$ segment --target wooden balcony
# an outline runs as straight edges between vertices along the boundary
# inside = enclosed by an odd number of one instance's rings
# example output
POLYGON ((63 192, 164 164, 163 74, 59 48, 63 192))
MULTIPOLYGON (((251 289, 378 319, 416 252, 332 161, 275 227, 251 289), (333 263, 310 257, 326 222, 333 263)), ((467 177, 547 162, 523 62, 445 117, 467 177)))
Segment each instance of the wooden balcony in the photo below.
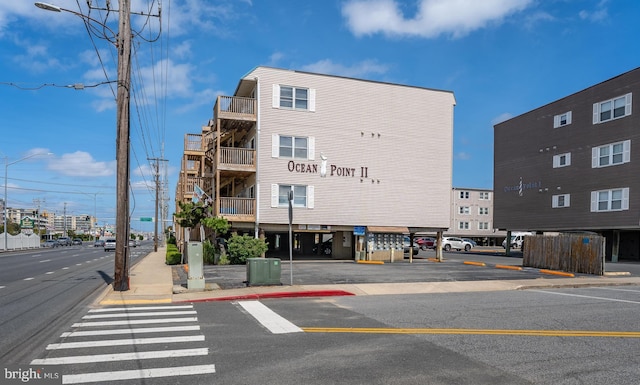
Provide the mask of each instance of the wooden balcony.
POLYGON ((218 169, 224 171, 247 172, 256 172, 256 151, 253 149, 229 147, 220 147, 220 159, 217 165, 218 169))
POLYGON ((227 96, 218 96, 214 109, 214 119, 225 119, 247 121, 257 121, 257 116, 256 99, 252 98, 227 96))
POLYGON ((250 198, 219 197, 216 201, 218 208, 218 216, 225 218, 229 221, 240 222, 255 222, 256 214, 255 215, 256 205, 256 199, 250 198))
POLYGON ((203 141, 202 134, 185 134, 184 145, 184 155, 194 155, 203 156, 206 149, 203 141))

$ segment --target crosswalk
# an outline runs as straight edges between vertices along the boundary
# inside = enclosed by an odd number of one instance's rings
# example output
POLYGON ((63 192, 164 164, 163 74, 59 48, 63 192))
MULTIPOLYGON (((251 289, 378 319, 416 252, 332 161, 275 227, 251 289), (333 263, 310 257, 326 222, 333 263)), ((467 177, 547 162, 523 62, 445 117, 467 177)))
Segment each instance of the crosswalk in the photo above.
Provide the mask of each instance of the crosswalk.
POLYGON ((34 366, 56 365, 62 374, 62 384, 103 383, 128 383, 132 380, 139 380, 144 383, 145 379, 165 377, 214 374, 216 370, 205 344, 205 336, 201 333, 196 310, 191 305, 161 306, 111 307, 90 310, 80 322, 72 324, 72 330, 62 334, 59 341, 48 345, 44 358, 34 359, 30 364, 34 366))

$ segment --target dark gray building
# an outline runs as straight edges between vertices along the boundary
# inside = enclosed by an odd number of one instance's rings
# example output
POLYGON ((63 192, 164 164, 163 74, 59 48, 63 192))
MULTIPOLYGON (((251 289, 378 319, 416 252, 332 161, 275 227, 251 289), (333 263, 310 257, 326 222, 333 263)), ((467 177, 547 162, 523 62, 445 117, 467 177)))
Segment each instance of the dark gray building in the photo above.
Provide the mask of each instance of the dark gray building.
POLYGON ((598 233, 606 237, 608 260, 640 260, 640 149, 632 150, 632 143, 638 143, 640 134, 640 67, 494 126, 494 227, 501 230, 550 232, 573 231, 589 231, 598 233))

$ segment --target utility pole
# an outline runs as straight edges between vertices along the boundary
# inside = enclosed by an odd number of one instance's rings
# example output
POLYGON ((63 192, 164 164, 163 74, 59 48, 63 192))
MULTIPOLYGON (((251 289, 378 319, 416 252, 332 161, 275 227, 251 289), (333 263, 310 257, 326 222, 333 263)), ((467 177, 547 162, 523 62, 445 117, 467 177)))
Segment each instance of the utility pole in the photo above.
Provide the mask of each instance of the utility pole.
POLYGON ((66 209, 67 203, 65 202, 64 201, 63 219, 63 236, 65 237, 69 236, 67 234, 67 220, 66 209))
POLYGON ((119 25, 116 45, 118 61, 117 74, 117 114, 116 167, 117 171, 116 194, 117 201, 116 210, 116 244, 113 289, 117 291, 129 291, 129 254, 128 241, 130 228, 129 207, 129 176, 130 163, 129 159, 130 145, 130 116, 131 40, 130 11, 130 0, 119 0, 119 25))
POLYGON ((155 171, 154 175, 155 185, 155 206, 154 229, 154 252, 157 252, 158 248, 158 224, 159 194, 160 190, 159 175, 159 167, 160 161, 167 161, 166 159, 152 158, 148 158, 149 161, 155 161, 155 171))

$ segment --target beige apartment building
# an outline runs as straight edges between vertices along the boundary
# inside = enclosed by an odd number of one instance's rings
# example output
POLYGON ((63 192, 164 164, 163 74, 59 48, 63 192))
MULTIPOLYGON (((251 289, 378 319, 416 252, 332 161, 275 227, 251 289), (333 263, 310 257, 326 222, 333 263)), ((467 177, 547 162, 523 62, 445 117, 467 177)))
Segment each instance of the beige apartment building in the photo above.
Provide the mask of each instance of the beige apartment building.
MULTIPOLYGON (((403 236, 444 232, 451 226, 453 122, 455 99, 450 91, 258 66, 241 78, 233 96, 218 96, 213 109, 213 116, 199 134, 186 134, 181 171, 176 192, 176 202, 190 202, 199 186, 205 193, 217 216, 226 218, 236 232, 264 235, 269 244, 268 256, 289 255, 289 200, 291 196, 294 256, 314 254, 316 244, 331 238, 331 256, 338 259, 367 258, 381 260, 401 257, 403 236), (428 148, 421 146, 428 139, 428 148)), ((184 229, 176 229, 178 240, 184 240, 184 229)))
POLYGON ((506 231, 495 230, 493 224, 493 191, 489 189, 463 188, 457 188, 453 187, 451 191, 451 220, 449 228, 444 235, 471 239, 478 243, 478 245, 489 246, 501 245, 506 236, 506 231))

